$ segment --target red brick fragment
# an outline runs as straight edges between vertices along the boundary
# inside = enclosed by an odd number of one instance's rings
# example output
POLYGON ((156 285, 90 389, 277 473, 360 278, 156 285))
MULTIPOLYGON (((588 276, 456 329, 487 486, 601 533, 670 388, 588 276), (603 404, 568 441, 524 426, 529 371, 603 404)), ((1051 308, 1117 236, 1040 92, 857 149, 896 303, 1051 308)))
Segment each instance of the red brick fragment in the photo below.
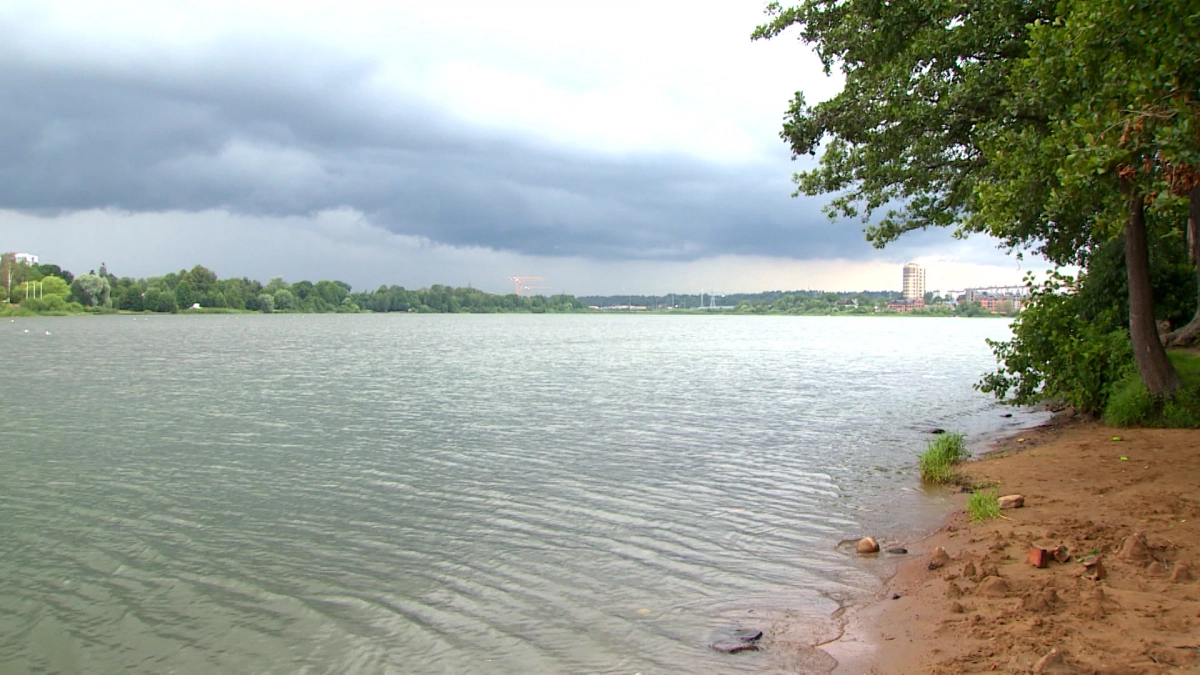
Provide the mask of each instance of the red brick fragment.
POLYGON ((1033 566, 1039 568, 1043 568, 1047 567, 1052 556, 1052 551, 1036 547, 1030 547, 1028 553, 1028 563, 1033 566))

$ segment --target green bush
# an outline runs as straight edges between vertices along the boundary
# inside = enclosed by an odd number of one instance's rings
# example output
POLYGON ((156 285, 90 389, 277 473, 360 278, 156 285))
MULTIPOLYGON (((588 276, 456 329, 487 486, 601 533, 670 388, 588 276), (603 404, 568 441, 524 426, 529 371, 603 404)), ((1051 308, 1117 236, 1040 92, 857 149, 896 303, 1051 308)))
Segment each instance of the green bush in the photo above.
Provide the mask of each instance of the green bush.
POLYGON ((38 313, 51 313, 64 314, 69 312, 68 304, 65 298, 60 295, 48 295, 42 298, 37 298, 33 297, 22 299, 20 306, 33 312, 38 313))
POLYGON ((957 477, 952 467, 970 455, 966 449, 964 435, 944 433, 939 435, 928 443, 927 449, 919 455, 919 466, 922 479, 928 482, 939 483, 949 483, 956 482, 957 477))
POLYGON ((1134 371, 1133 356, 1127 332, 1114 311, 1103 311, 1089 317, 1080 294, 1066 292, 1074 280, 1054 273, 1039 289, 1027 278, 1032 297, 1013 326, 1013 339, 1006 342, 988 341, 1000 365, 997 371, 987 374, 976 386, 979 390, 995 394, 1000 400, 1027 406, 1043 400, 1060 400, 1089 415, 1101 412, 1117 384, 1134 371))
POLYGON ((1000 508, 998 498, 998 494, 993 490, 977 491, 972 493, 968 501, 967 508, 971 522, 980 522, 1000 517, 1000 508))
POLYGON ((1116 387, 1103 412, 1103 418, 1108 425, 1125 427, 1136 426, 1176 428, 1189 428, 1200 427, 1200 355, 1174 351, 1168 354, 1181 378, 1182 386, 1173 397, 1163 401, 1151 395, 1135 371, 1128 374, 1116 387))
POLYGON ((42 299, 35 297, 30 297, 24 298, 19 302, 21 307, 36 313, 41 312, 46 310, 46 304, 42 299))

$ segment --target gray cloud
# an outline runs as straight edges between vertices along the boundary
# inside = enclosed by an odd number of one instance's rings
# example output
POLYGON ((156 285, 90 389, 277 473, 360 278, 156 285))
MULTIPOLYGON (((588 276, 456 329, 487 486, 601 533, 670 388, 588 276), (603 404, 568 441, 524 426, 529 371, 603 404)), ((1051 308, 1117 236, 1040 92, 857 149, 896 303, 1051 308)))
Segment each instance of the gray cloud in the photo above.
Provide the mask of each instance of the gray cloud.
POLYGON ((790 199, 790 166, 781 143, 778 159, 726 167, 684 156, 615 156, 549 145, 534 138, 474 128, 420 100, 383 89, 376 64, 305 45, 227 42, 196 50, 145 52, 131 59, 61 55, 61 45, 18 39, 16 25, 0 30, 0 122, 0 208, 47 213, 107 207, 135 212, 225 210, 246 215, 293 216, 349 206, 387 230, 457 247, 482 247, 528 255, 620 259, 694 260, 717 255, 762 255, 801 258, 873 258, 857 223, 830 224, 820 212, 818 201, 790 199))

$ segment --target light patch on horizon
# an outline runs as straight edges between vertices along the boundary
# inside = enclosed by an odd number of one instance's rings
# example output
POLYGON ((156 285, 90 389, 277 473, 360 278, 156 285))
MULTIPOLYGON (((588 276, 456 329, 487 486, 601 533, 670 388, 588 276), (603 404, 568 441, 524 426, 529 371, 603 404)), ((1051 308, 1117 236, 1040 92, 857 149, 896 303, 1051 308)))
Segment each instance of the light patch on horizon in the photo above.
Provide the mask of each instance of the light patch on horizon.
MULTIPOLYGON (((223 278, 244 276, 264 282, 277 275, 288 281, 340 279, 363 291, 394 284, 416 289, 438 283, 454 286, 472 286, 494 293, 511 293, 508 276, 545 276, 549 293, 592 295, 695 293, 723 294, 780 290, 900 290, 903 258, 881 255, 873 260, 818 259, 807 260, 762 256, 716 256, 689 261, 593 260, 577 257, 526 256, 483 248, 443 246, 417 237, 392 234, 350 208, 283 218, 235 215, 222 211, 135 213, 93 209, 48 217, 0 210, 0 239, 9 248, 34 253, 77 274, 98 268, 102 262, 117 276, 149 277, 204 264, 223 278)), ((974 245, 959 241, 959 258, 914 258, 928 268, 929 290, 1019 283, 1024 271, 1043 267, 1019 264, 987 248, 974 245)))

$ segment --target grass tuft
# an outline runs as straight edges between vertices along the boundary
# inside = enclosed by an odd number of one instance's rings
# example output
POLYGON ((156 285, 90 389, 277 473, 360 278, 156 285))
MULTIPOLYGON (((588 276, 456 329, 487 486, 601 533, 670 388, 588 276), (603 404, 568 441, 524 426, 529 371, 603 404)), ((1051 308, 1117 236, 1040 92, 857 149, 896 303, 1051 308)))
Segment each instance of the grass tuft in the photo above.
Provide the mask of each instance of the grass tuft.
POLYGON ((919 466, 922 479, 928 482, 945 484, 961 482, 953 468, 953 466, 969 456, 965 444, 965 436, 961 434, 944 433, 929 442, 926 450, 919 455, 919 466))
POLYGON ((967 508, 971 522, 980 522, 996 518, 1001 516, 997 492, 992 490, 978 491, 972 493, 967 504, 967 508))
POLYGON ((1182 381, 1182 386, 1173 397, 1165 400, 1158 399, 1150 394, 1135 371, 1115 386, 1114 391, 1104 410, 1103 417, 1106 423, 1113 426, 1127 427, 1136 426, 1174 428, 1191 428, 1200 427, 1200 355, 1171 350, 1168 354, 1182 381))

